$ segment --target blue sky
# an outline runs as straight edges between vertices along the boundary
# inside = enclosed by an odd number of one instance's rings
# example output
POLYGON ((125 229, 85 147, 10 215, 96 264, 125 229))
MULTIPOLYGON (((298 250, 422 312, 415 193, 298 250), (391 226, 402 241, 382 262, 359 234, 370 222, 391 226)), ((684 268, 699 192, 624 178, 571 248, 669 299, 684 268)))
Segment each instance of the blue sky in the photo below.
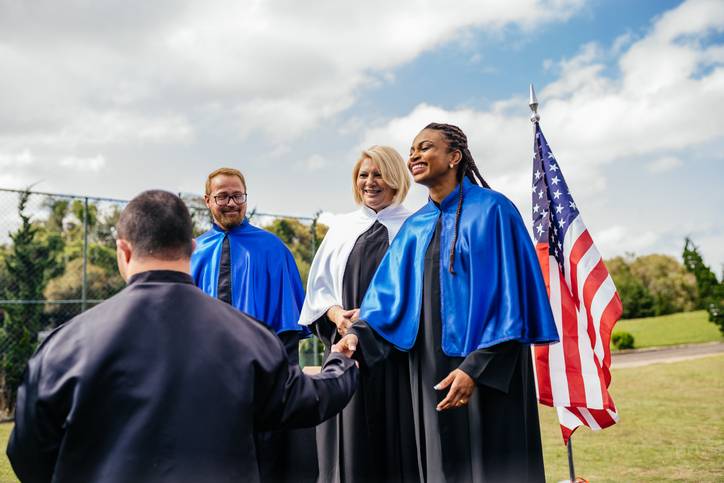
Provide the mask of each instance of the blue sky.
MULTIPOLYGON (((416 132, 430 121, 458 123, 466 133, 479 166, 494 187, 510 197, 528 220, 532 127, 528 121, 527 88, 534 81, 541 101, 542 128, 560 162, 584 218, 605 258, 630 252, 680 254, 684 236, 691 235, 717 273, 724 262, 724 224, 718 207, 724 206, 724 130, 719 113, 724 112, 724 3, 716 0, 660 1, 549 0, 429 2, 280 1, 214 2, 160 0, 151 4, 0 2, 0 106, 0 187, 21 188, 37 181, 39 190, 127 198, 149 187, 200 193, 206 173, 223 164, 240 168, 249 180, 250 205, 264 212, 309 215, 319 210, 336 213, 353 210, 349 171, 361 149, 372 144, 389 144, 405 155, 416 132)), ((413 209, 425 201, 424 189, 416 188, 406 202, 413 209)))

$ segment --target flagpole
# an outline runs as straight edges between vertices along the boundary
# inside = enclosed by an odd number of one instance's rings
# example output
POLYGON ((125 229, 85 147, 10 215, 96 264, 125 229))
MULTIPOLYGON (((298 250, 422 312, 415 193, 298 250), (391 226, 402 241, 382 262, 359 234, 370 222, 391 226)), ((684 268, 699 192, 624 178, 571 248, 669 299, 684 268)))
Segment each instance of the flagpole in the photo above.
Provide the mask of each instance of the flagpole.
POLYGON ((535 92, 533 84, 531 82, 530 87, 530 95, 529 106, 532 112, 530 119, 532 123, 536 124, 540 120, 540 116, 537 111, 539 104, 535 92))
MULTIPOLYGON (((530 119, 531 122, 535 125, 541 120, 538 111, 539 102, 538 102, 533 84, 531 82, 529 89, 529 106, 532 112, 530 119)), ((572 435, 571 433, 566 444, 567 450, 567 455, 569 470, 569 480, 571 483, 575 483, 576 479, 575 474, 572 443, 572 435)))
POLYGON ((575 483, 576 481, 573 456, 572 439, 572 435, 570 435, 567 444, 567 450, 569 470, 569 478, 571 483, 575 483))

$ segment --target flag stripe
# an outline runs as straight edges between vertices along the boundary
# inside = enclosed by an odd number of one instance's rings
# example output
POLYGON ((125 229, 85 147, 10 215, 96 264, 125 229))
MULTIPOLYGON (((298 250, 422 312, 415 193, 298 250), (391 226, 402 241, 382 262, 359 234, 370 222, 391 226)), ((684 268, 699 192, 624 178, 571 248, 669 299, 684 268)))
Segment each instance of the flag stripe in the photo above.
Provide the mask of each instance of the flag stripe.
POLYGON ((610 303, 612 298, 616 295, 616 290, 610 275, 606 274, 606 279, 602 282, 597 291, 592 298, 590 305, 590 318, 592 321, 592 327, 595 333, 599 335, 594 346, 594 352, 599 360, 606 364, 605 358, 606 354, 604 347, 607 347, 610 341, 604 341, 604 337, 607 333, 602 327, 602 319, 604 311, 610 303))
MULTIPOLYGON (((553 396, 551 386, 551 374, 549 362, 550 355, 549 352, 549 345, 540 345, 533 348, 535 365, 534 366, 535 378, 539 400, 545 404, 553 405, 553 396)), ((548 244, 544 243, 536 244, 536 251, 549 297, 550 297, 550 279, 548 257, 548 244)))
POLYGON ((569 287, 573 286, 570 279, 571 269, 570 264, 571 258, 571 254, 574 244, 586 229, 580 216, 577 216, 571 223, 563 240, 564 273, 566 274, 566 282, 569 287))
MULTIPOLYGON (((610 385, 611 378, 610 371, 611 358, 610 349, 610 340, 612 331, 615 324, 620 317, 622 312, 622 305, 618 294, 615 292, 601 317, 601 324, 602 343, 605 349, 605 355, 603 361, 603 367, 604 377, 606 388, 610 385)), ((610 403, 613 408, 613 402, 611 399, 610 403)))
POLYGON ((591 248, 593 242, 587 230, 585 230, 578 238, 573 245, 570 256, 570 282, 569 286, 572 291, 573 298, 576 308, 580 309, 581 291, 581 287, 591 269, 591 265, 593 262, 592 257, 596 257, 597 253, 592 253, 591 248))
MULTIPOLYGON (((563 344, 558 343, 549 346, 549 364, 550 370, 551 388, 554 404, 568 406, 570 402, 571 397, 568 390, 568 377, 563 344)), ((549 272, 551 284, 551 291, 550 295, 551 305, 558 332, 560 334, 564 333, 563 323, 560 285, 560 272, 556 264, 551 262, 549 272)))

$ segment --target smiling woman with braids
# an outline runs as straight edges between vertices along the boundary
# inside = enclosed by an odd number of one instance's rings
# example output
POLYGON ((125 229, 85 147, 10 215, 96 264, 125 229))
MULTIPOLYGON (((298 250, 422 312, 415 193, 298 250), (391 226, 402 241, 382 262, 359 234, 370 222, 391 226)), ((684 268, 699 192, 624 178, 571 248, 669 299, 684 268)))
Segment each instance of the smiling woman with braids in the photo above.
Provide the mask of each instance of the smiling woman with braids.
POLYGON ((530 344, 556 342, 558 338, 535 251, 517 209, 505 196, 490 189, 473 161, 465 134, 456 126, 432 123, 416 135, 407 165, 415 181, 429 188, 429 202, 407 220, 379 266, 361 305, 359 318, 341 344, 356 349, 363 366, 372 366, 403 350, 407 357, 397 358, 408 377, 392 390, 412 394, 410 400, 398 399, 401 432, 410 424, 414 429, 404 458, 417 460, 417 473, 409 480, 434 482, 543 481, 544 476, 530 344))

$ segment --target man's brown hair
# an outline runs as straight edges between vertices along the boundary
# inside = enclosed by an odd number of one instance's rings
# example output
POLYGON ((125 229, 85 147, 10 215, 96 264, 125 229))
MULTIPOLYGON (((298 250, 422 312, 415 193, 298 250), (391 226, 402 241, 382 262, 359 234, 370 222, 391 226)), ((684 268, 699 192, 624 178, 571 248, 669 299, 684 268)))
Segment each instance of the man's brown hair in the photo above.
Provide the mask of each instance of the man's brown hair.
POLYGON ((211 182, 213 178, 220 175, 235 176, 239 178, 246 189, 245 179, 241 172, 238 170, 231 168, 222 167, 213 171, 213 172, 208 175, 205 185, 205 194, 210 196, 211 190, 211 182))

